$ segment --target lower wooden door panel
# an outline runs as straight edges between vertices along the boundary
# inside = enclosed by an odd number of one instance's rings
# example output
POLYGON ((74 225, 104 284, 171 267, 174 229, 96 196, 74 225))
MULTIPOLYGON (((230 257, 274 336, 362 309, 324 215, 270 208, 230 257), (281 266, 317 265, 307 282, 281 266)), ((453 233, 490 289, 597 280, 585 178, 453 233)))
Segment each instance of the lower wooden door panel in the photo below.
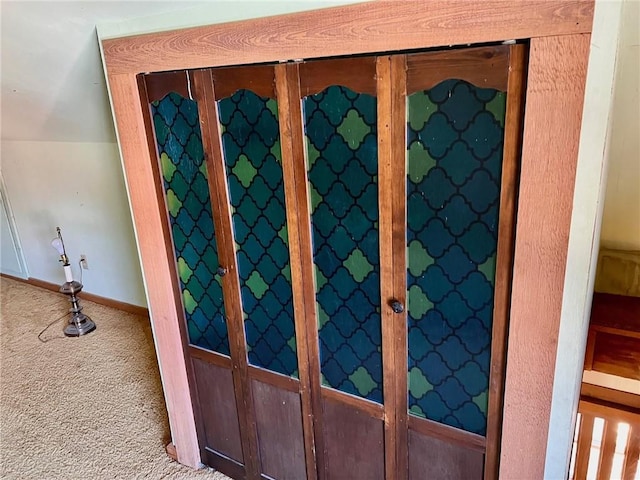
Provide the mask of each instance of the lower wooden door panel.
POLYGON ((423 480, 427 479, 448 480, 471 480, 483 478, 484 456, 482 452, 422 434, 410 429, 408 433, 409 475, 409 480, 423 480))
POLYGON ((294 480, 306 478, 305 456, 300 395, 296 392, 287 390, 253 379, 252 384, 261 467, 263 474, 278 480, 294 480))
POLYGON ((384 426, 382 420, 373 417, 359 409, 333 399, 324 397, 323 402, 323 433, 325 453, 326 478, 340 480, 381 480, 385 478, 384 457, 384 426))
POLYGON ((206 442, 206 446, 240 463, 244 462, 238 422, 238 415, 234 393, 232 374, 231 370, 197 359, 193 359, 194 373, 203 422, 206 442))

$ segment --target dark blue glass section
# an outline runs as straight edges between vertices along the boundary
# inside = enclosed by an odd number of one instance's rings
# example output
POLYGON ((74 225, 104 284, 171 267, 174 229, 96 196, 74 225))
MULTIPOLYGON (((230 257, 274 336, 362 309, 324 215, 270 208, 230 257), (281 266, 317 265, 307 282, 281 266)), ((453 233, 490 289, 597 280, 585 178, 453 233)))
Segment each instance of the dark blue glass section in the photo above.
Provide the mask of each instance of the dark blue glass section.
POLYGON ((408 101, 408 163, 407 196, 409 391, 409 406, 411 413, 478 434, 485 435, 490 361, 490 353, 501 168, 502 161, 505 94, 491 89, 481 89, 461 80, 447 80, 429 90, 412 94, 408 101))
POLYGON ((339 390, 382 403, 382 385, 379 262, 376 106, 376 98, 369 95, 356 93, 345 87, 332 86, 319 93, 303 98, 307 146, 308 175, 312 208, 312 226, 321 369, 323 384, 339 390))
POLYGON ((237 254, 249 363, 286 375, 297 376, 297 363, 284 188, 276 100, 261 97, 248 90, 239 90, 232 96, 218 101, 219 119, 223 127, 222 139, 233 217, 235 240, 238 246, 237 254))
POLYGON ((175 93, 170 93, 161 100, 152 103, 151 107, 166 201, 175 251, 175 256, 180 282, 190 343, 229 356, 229 345, 220 278, 215 273, 219 265, 218 256, 204 156, 196 101, 186 99, 175 93))

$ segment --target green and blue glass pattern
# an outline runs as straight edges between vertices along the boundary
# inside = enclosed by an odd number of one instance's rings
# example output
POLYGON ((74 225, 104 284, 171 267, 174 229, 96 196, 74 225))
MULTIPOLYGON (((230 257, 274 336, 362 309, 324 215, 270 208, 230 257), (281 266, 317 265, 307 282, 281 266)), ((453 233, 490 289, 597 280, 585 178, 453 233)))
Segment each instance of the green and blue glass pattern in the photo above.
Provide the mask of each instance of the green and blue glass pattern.
POLYGON ((190 343, 209 350, 229 355, 229 345, 222 290, 220 279, 215 273, 219 265, 217 246, 199 122, 197 103, 172 92, 159 101, 153 102, 151 108, 164 188, 172 235, 190 343))
POLYGON ((506 94, 495 90, 479 88, 460 80, 447 80, 428 90, 415 93, 408 97, 407 220, 409 385, 409 409, 413 414, 482 435, 486 434, 486 421, 499 204, 506 94))
POLYGON ((376 98, 366 94, 359 94, 341 86, 332 86, 319 93, 303 98, 307 147, 308 175, 312 213, 312 229, 321 370, 324 385, 377 402, 382 403, 381 334, 379 260, 376 106, 376 98))
POLYGON ((249 363, 286 375, 297 376, 297 363, 285 200, 276 100, 261 97, 248 90, 239 90, 231 96, 218 101, 219 119, 223 127, 222 140, 227 173, 237 254, 249 363))

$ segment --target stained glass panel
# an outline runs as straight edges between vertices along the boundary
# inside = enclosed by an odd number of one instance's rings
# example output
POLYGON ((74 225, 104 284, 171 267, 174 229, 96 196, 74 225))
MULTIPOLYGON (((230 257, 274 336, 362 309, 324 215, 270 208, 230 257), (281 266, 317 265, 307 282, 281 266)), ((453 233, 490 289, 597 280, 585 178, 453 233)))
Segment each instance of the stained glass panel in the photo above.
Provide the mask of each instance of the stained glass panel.
POLYGON ((152 103, 151 107, 165 195, 170 222, 176 261, 180 282, 190 343, 229 356, 229 347, 221 281, 215 273, 219 265, 216 238, 212 215, 210 198, 196 101, 186 99, 175 93, 170 93, 161 100, 152 103))
POLYGON ((415 93, 408 97, 407 254, 408 274, 409 409, 413 414, 482 435, 486 433, 486 423, 495 268, 505 105, 505 94, 492 89, 482 89, 460 80, 447 80, 429 90, 415 93))
POLYGON ((233 217, 233 224, 235 236, 249 363, 287 375, 298 376, 297 365, 285 202, 276 100, 261 97, 248 90, 239 90, 232 96, 219 101, 219 120, 223 127, 222 138, 233 217))
POLYGON ((305 97, 303 101, 307 147, 308 174, 312 212, 312 227, 320 355, 322 379, 324 385, 382 403, 382 391, 378 211, 376 105, 376 98, 366 94, 359 94, 341 86, 332 86, 317 94, 305 97))

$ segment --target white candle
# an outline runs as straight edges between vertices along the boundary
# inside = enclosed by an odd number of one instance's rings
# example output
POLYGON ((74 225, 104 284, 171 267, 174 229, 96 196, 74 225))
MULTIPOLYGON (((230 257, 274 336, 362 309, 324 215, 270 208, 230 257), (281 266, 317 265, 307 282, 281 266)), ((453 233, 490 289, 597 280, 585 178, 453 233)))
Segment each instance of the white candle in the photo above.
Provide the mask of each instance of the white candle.
POLYGON ((73 277, 71 267, 70 265, 65 265, 63 266, 66 280, 66 282, 73 282, 73 277))

